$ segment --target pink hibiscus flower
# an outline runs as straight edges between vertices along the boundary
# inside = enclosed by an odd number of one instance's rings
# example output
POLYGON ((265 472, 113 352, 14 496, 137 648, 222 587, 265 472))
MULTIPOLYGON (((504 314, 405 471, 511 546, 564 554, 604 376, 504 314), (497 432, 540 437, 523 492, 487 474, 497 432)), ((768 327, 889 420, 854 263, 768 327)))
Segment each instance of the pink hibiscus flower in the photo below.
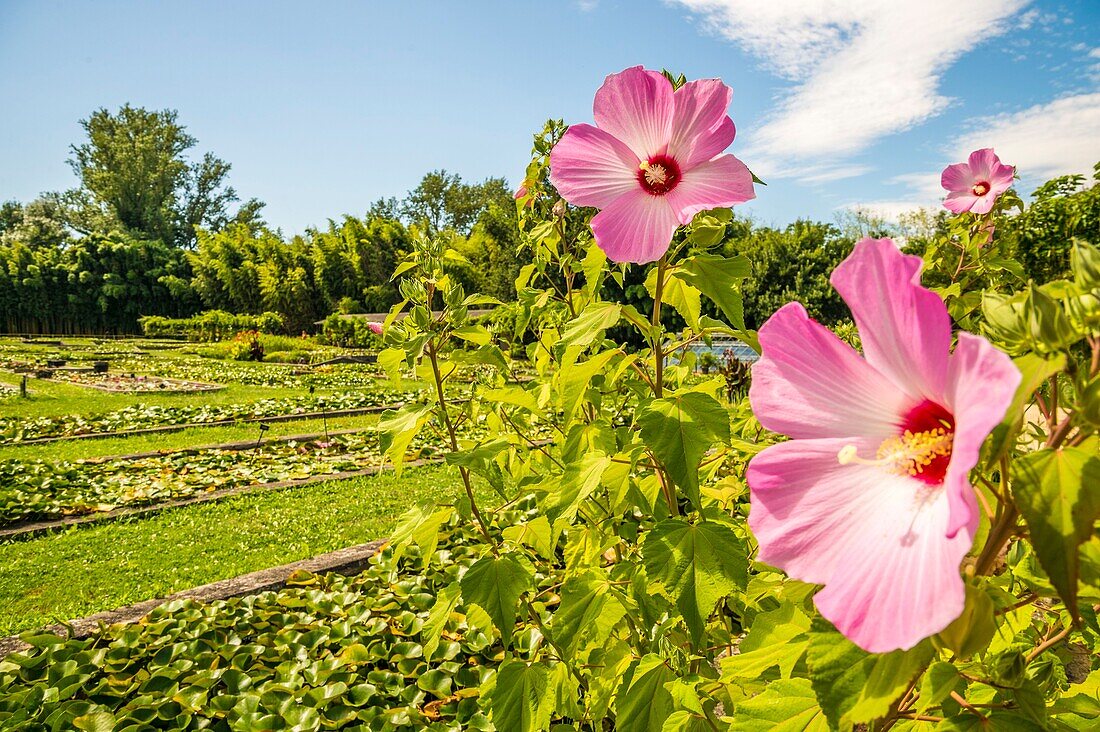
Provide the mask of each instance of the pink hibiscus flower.
POLYGON ((975 494, 967 475, 977 462, 983 441, 1005 414, 1021 378, 1012 361, 982 338, 962 331, 952 354, 950 319, 941 298, 919 284, 920 258, 902 254, 890 239, 863 239, 832 275, 831 282, 850 307, 862 338, 864 357, 808 316, 801 304, 789 303, 775 313, 759 331, 763 354, 753 368, 749 401, 764 427, 794 438, 766 449, 751 461, 747 474, 751 495, 750 525, 759 543, 759 559, 804 582, 825 585, 815 598, 818 610, 852 641, 871 653, 909 648, 949 625, 964 609, 965 589, 958 567, 971 546, 979 518, 975 494))
POLYGON ((997 198, 1012 185, 1015 171, 1013 167, 1002 163, 991 147, 971 152, 968 162, 948 165, 941 174, 941 186, 949 192, 943 204, 946 208, 955 213, 970 212, 976 214, 986 214, 991 210, 997 198))
POLYGON ((369 329, 375 334, 381 335, 383 332, 383 325, 380 323, 369 321, 367 324, 369 329))
POLYGON ((551 152, 551 181, 563 198, 571 204, 602 209, 590 222, 597 243, 613 262, 647 263, 658 260, 667 250, 677 227, 689 223, 698 211, 742 203, 755 197, 751 172, 738 158, 722 153, 733 141, 736 127, 726 113, 733 92, 718 79, 693 80, 676 90, 662 74, 637 66, 607 77, 594 98, 595 125, 573 124, 551 152))

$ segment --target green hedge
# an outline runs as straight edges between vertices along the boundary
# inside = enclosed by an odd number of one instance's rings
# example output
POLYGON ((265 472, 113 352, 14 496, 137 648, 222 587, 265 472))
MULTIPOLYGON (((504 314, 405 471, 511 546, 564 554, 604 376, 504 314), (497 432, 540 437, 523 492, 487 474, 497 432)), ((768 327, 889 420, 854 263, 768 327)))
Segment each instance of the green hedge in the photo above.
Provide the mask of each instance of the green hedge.
POLYGON ((353 317, 345 317, 335 313, 328 316, 322 323, 322 329, 318 339, 323 344, 349 348, 376 348, 381 345, 381 336, 372 331, 366 319, 353 317))
POLYGON ((243 314, 234 314, 219 310, 212 310, 187 318, 169 318, 158 316, 144 316, 138 319, 144 335, 151 337, 184 337, 189 340, 210 342, 230 339, 240 332, 252 330, 267 334, 285 333, 285 322, 280 314, 272 312, 266 312, 259 315, 243 314))

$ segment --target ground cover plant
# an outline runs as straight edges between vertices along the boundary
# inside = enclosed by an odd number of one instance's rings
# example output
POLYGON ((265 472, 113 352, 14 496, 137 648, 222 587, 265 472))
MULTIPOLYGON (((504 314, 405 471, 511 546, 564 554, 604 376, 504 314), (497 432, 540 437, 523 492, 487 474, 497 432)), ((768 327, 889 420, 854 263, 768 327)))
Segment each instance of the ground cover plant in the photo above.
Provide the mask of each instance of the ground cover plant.
MULTIPOLYGON (((117 508, 148 505, 239 487, 307 479, 383 466, 377 434, 370 430, 303 441, 264 441, 258 436, 254 447, 241 450, 181 450, 133 459, 96 458, 71 461, 10 459, 0 462, 0 527, 23 522, 111 511, 117 508)), ((441 439, 427 431, 414 439, 403 458, 412 460, 437 457, 441 439)), ((473 430, 467 428, 462 431, 465 436, 473 430)))
POLYGON ((157 393, 214 391, 224 387, 210 383, 132 374, 102 373, 58 370, 52 377, 66 382, 111 392, 133 393, 152 392, 157 393))
POLYGON ((102 414, 68 414, 33 418, 23 417, 0 417, 0 444, 14 444, 31 439, 117 432, 170 425, 197 424, 275 416, 320 412, 323 408, 329 411, 335 411, 393 404, 418 397, 419 391, 380 388, 375 390, 351 391, 320 396, 306 396, 265 399, 243 403, 178 406, 137 405, 102 414))
POLYGON ((1100 498, 1100 250, 1049 218, 1047 238, 1067 237, 1068 266, 1051 280, 1032 280, 1003 231, 1030 209, 1013 191, 1014 169, 986 148, 942 172, 950 216, 916 256, 889 239, 861 239, 830 269, 831 309, 846 308, 855 325, 838 338, 797 302, 783 304, 754 330, 746 322, 742 290, 753 263, 726 248, 739 227, 728 208, 755 196, 759 180, 726 150, 735 138, 726 85, 634 68, 607 77, 594 100, 595 125, 547 123, 515 200, 527 263, 515 282, 532 381, 517 384, 514 357, 469 312, 496 299, 468 291, 454 266, 467 260, 452 238, 430 228, 417 232, 394 276, 400 298, 384 328, 379 362, 394 379, 407 371, 430 383, 430 396, 381 415, 379 448, 396 467, 423 431, 439 438, 463 490, 458 499, 416 506, 401 519, 375 569, 351 583, 302 576, 298 588, 221 605, 168 608, 143 625, 105 630, 87 642, 28 635, 37 648, 0 663, 11 724, 127 729, 168 722, 220 729, 464 729, 653 732, 796 730, 1092 730, 1100 718, 1100 498), (760 354, 748 381, 693 377, 692 345, 718 335, 737 337, 760 354), (477 374, 460 399, 447 392, 463 367, 477 374))
MULTIPOLYGON (((136 520, 109 522, 0 544, 0 636, 113 609, 223 579, 279 565, 388 536, 409 505, 427 501, 450 501, 461 491, 456 470, 445 466, 427 466, 404 471, 399 479, 390 471, 372 476, 313 483, 287 491, 251 493, 216 502, 176 508, 136 520)), ((492 497, 487 489, 478 494, 487 500, 492 497)))
POLYGON ((368 413, 342 417, 306 419, 298 421, 268 423, 262 433, 257 423, 239 423, 222 426, 202 426, 163 433, 111 436, 90 440, 63 440, 32 444, 18 443, 0 447, 0 460, 28 460, 69 461, 94 458, 106 458, 140 453, 198 448, 237 442, 254 442, 261 439, 265 441, 296 435, 324 436, 326 428, 330 433, 350 429, 367 429, 377 422, 377 414, 368 413))

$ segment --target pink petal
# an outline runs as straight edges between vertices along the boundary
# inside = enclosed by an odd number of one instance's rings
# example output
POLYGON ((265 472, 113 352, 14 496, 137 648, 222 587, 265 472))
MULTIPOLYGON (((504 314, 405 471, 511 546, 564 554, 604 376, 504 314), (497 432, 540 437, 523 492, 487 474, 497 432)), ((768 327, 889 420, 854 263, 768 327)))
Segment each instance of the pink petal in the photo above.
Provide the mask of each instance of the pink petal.
POLYGON ((974 195, 969 189, 962 191, 956 191, 949 194, 944 201, 944 207, 955 213, 961 213, 970 211, 980 197, 974 195))
POLYGON ((972 532, 977 528, 978 516, 975 495, 968 478, 970 470, 977 464, 981 447, 987 436, 1003 419, 1021 380, 1021 374, 1010 358, 996 349, 986 339, 960 331, 957 345, 949 363, 946 393, 947 408, 954 414, 956 428, 950 464, 944 482, 950 509, 950 520, 947 526, 947 536, 952 537, 964 526, 972 532))
POLYGON ((637 175, 639 160, 626 145, 608 133, 589 124, 578 124, 570 127, 551 152, 551 182, 566 201, 574 205, 583 206, 604 207, 628 192, 641 190, 637 175))
POLYGON ((992 148, 986 148, 973 151, 968 158, 968 163, 972 173, 976 180, 983 180, 988 181, 991 176, 995 166, 1000 165, 999 159, 992 148))
POLYGON ((864 503, 877 495, 885 473, 877 467, 839 463, 837 454, 848 445, 856 445, 860 455, 872 457, 881 441, 877 439, 798 439, 768 447, 749 462, 746 475, 751 493, 751 506, 748 521, 759 546, 757 560, 782 569, 794 579, 824 585, 833 575, 842 557, 844 548, 863 527, 864 503))
POLYGON ((907 395, 871 366, 853 349, 824 327, 809 318, 801 303, 793 302, 782 307, 759 330, 763 355, 753 366, 749 396, 753 411, 766 429, 797 438, 819 438, 840 435, 875 437, 879 441, 898 432, 899 419, 913 403, 914 397, 907 395))
POLYGON ((946 538, 948 507, 944 491, 875 466, 853 464, 840 465, 836 457, 841 448, 853 443, 863 457, 872 457, 878 443, 873 440, 816 439, 796 440, 770 447, 750 461, 747 475, 752 497, 749 524, 760 545, 758 560, 782 569, 793 578, 826 586, 815 598, 819 611, 850 639, 868 651, 881 652, 910 647, 947 626, 963 610, 964 590, 958 567, 972 545, 972 531, 960 532, 952 539, 946 538))
POLYGON ((743 162, 731 155, 723 155, 688 169, 682 169, 682 181, 664 196, 670 205, 677 213, 680 223, 687 225, 699 211, 722 207, 728 207, 753 199, 755 195, 751 173, 743 162))
POLYGON ((951 340, 951 323, 945 305, 938 295, 920 285, 921 257, 902 254, 891 239, 864 239, 856 244, 854 251, 832 272, 831 281, 851 310, 859 331, 865 356, 869 363, 893 381, 898 388, 916 397, 923 397, 943 405, 948 358, 951 340))
POLYGON ((674 93, 675 106, 668 150, 668 154, 678 161, 682 167, 689 168, 712 158, 725 150, 733 141, 735 134, 734 124, 726 113, 733 91, 718 79, 703 79, 687 83, 674 93))
POLYGON ((675 104, 672 84, 659 73, 636 66, 608 76, 594 98, 594 115, 597 125, 626 144, 638 158, 647 160, 651 157, 665 153, 670 137, 675 104))
POLYGON ((961 531, 952 538, 945 538, 949 512, 944 490, 932 490, 904 476, 887 476, 874 486, 878 494, 861 506, 860 527, 846 547, 835 572, 814 599, 819 611, 843 634, 866 651, 880 653, 911 648, 925 638, 943 630, 962 613, 965 605, 965 586, 958 568, 973 544, 973 529, 961 531))
POLYGON ((591 220, 591 227, 597 243, 612 261, 620 263, 628 262, 642 264, 658 260, 667 251, 678 224, 676 215, 664 197, 650 195, 638 187, 634 191, 621 196, 610 203, 591 220))
POLYGON ((990 182, 993 190, 997 191, 998 193, 1002 192, 1008 188, 1014 183, 1015 169, 1011 166, 998 164, 991 173, 990 182))
POLYGON ((965 191, 969 192, 976 181, 971 173, 970 166, 965 163, 958 163, 947 166, 941 174, 941 185, 944 189, 954 192, 965 191))
POLYGON ((976 198, 973 204, 969 209, 971 213, 978 215, 987 214, 993 207, 998 195, 991 192, 976 198))

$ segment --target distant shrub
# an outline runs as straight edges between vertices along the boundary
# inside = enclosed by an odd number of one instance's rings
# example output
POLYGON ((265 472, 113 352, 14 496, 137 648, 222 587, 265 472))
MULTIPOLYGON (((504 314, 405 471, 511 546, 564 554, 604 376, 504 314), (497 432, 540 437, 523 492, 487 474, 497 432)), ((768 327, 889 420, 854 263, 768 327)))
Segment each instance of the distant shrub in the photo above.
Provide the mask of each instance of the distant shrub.
POLYGON ((256 331, 263 334, 276 334, 285 332, 285 322, 280 314, 272 312, 266 312, 259 315, 243 314, 234 314, 219 310, 212 310, 187 318, 168 318, 160 316, 145 316, 138 319, 145 335, 151 337, 182 337, 195 342, 214 342, 227 340, 244 331, 256 331))
POLYGON ((381 337, 372 331, 367 320, 363 318, 343 317, 339 314, 331 314, 322 323, 322 328, 318 340, 327 345, 350 348, 377 348, 381 343, 381 337))

